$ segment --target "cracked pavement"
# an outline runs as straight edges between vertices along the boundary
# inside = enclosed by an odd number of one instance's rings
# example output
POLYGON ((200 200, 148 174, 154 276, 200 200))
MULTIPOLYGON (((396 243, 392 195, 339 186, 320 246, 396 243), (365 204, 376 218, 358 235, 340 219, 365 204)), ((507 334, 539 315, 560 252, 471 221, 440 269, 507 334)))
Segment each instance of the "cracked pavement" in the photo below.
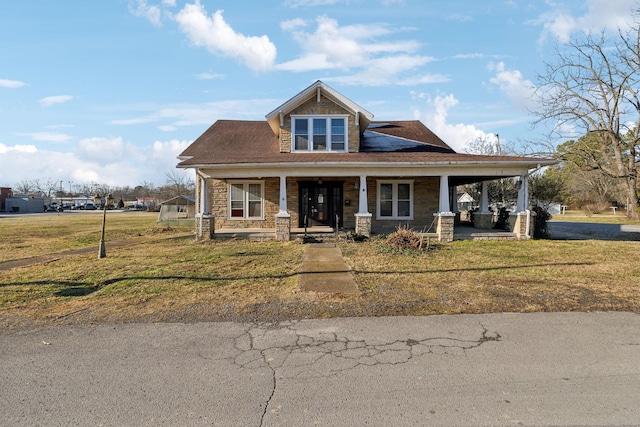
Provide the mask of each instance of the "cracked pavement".
POLYGON ((628 313, 539 313, 309 320, 257 324, 233 323, 90 325, 0 332, 0 425, 205 425, 228 426, 373 425, 640 425, 640 315, 628 313))

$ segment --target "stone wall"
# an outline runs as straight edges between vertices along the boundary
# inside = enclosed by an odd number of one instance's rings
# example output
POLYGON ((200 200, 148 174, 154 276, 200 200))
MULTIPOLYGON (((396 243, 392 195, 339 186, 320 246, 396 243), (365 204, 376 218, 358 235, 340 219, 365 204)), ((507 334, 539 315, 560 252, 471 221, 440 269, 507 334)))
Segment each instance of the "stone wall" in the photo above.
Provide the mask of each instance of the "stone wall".
POLYGON ((229 219, 228 206, 228 181, 220 179, 213 179, 209 180, 209 202, 211 213, 216 219, 215 225, 217 229, 224 228, 275 228, 275 216, 279 211, 279 178, 266 178, 260 179, 256 178, 247 178, 247 180, 264 181, 264 191, 265 199, 263 204, 264 214, 264 220, 229 219))

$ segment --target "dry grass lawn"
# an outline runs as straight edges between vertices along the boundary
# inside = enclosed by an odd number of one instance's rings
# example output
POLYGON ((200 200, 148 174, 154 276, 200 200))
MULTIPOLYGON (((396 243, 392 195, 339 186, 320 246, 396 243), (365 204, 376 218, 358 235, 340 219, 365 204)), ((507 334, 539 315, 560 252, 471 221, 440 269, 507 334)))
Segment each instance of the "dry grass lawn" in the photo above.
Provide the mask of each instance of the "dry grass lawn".
POLYGON ((298 291, 296 280, 305 246, 295 242, 195 241, 189 229, 158 229, 154 215, 140 213, 110 214, 107 221, 107 258, 98 260, 97 255, 101 216, 94 214, 0 218, 0 261, 7 261, 86 247, 96 249, 89 253, 60 256, 18 268, 0 271, 0 324, 4 327, 28 327, 69 323, 178 321, 187 322, 225 320, 255 321, 346 316, 420 315, 446 313, 620 310, 640 313, 640 253, 637 242, 588 241, 457 242, 440 246, 426 253, 402 253, 390 251, 379 238, 363 243, 341 242, 340 246, 361 290, 361 295, 314 294, 298 291), (127 240, 132 244, 125 246, 108 246, 114 240, 127 240))

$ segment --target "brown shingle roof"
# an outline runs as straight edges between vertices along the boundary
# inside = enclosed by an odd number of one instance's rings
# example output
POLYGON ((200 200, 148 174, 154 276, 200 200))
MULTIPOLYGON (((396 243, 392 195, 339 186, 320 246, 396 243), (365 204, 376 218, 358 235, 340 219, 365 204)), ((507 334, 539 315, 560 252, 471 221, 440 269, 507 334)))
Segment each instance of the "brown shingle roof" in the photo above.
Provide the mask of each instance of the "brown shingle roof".
POLYGON ((363 140, 363 151, 356 153, 338 153, 326 152, 304 153, 279 153, 279 142, 266 121, 218 120, 179 155, 185 160, 179 163, 178 167, 197 167, 209 165, 241 164, 306 163, 443 163, 468 162, 491 163, 521 161, 530 163, 540 159, 535 159, 523 157, 475 155, 455 153, 451 148, 419 121, 374 122, 369 130, 380 135, 389 136, 389 151, 379 150, 367 151, 367 140, 363 140), (417 142, 414 147, 398 149, 394 145, 394 137, 417 142))

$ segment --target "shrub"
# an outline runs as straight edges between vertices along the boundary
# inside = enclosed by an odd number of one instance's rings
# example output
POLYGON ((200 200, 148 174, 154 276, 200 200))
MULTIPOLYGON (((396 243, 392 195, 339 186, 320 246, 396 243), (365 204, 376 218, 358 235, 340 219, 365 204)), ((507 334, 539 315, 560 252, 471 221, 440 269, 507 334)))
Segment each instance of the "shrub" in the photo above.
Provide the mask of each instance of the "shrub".
POLYGON ((606 202, 597 202, 595 203, 590 203, 583 206, 583 210, 584 210, 586 215, 589 217, 595 214, 600 214, 609 210, 610 206, 610 204, 606 202))
POLYGON ((548 237, 548 220, 551 219, 551 215, 548 210, 540 206, 535 205, 532 209, 533 212, 535 212, 534 229, 533 237, 539 239, 548 237))
POLYGON ((395 232, 391 233, 383 242, 384 246, 400 252, 411 251, 425 251, 431 249, 431 245, 429 239, 425 240, 421 234, 411 229, 407 226, 398 226, 395 232))

